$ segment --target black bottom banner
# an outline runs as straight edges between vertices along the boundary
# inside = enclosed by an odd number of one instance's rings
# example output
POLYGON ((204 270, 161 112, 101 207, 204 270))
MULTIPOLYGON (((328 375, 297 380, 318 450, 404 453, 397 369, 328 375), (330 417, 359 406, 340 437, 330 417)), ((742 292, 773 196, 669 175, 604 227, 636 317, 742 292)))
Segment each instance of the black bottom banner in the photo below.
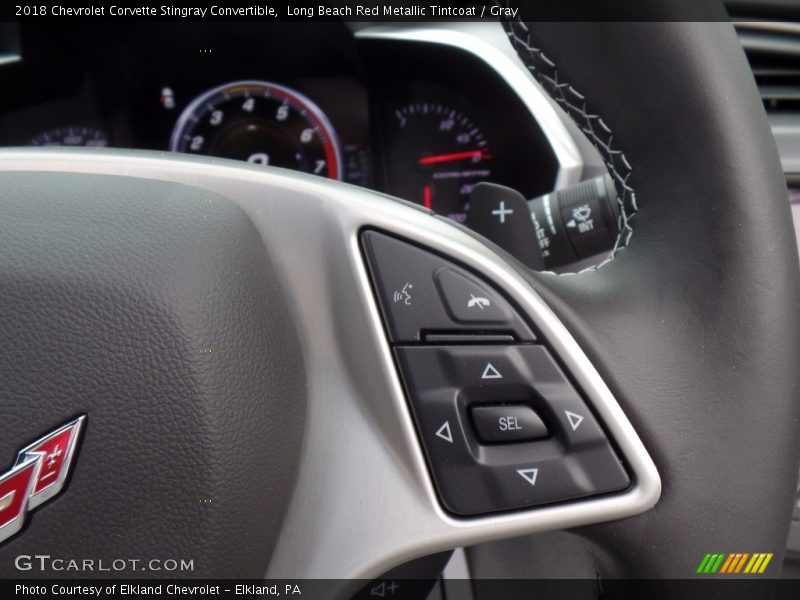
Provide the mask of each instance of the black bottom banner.
POLYGON ((664 580, 517 579, 455 580, 386 579, 372 580, 132 580, 93 579, 75 580, 0 580, 0 598, 60 598, 72 600, 80 598, 133 598, 147 600, 178 597, 231 599, 236 598, 301 598, 305 600, 363 599, 408 600, 539 600, 687 599, 797 600, 800 596, 800 579, 723 578, 664 580))

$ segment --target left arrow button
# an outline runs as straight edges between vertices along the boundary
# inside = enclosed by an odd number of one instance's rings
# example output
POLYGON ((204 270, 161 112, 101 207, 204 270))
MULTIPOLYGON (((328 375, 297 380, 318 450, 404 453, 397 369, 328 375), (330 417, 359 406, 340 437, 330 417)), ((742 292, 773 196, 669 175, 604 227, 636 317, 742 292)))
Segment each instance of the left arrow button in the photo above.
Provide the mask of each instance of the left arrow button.
POLYGON ((445 421, 436 432, 436 436, 452 444, 453 443, 453 439, 450 426, 449 421, 445 421))

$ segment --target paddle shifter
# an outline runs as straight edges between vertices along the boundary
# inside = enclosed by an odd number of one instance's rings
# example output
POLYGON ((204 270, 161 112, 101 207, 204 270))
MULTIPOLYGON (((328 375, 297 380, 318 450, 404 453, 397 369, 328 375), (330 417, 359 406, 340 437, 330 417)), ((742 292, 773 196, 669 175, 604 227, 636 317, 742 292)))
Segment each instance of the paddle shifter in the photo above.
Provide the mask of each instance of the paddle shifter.
POLYGON ((471 193, 466 225, 494 242, 534 270, 557 269, 608 251, 613 247, 618 234, 616 194, 612 181, 608 176, 600 176, 567 188, 526 201, 523 196, 513 189, 489 183, 478 183, 471 193))

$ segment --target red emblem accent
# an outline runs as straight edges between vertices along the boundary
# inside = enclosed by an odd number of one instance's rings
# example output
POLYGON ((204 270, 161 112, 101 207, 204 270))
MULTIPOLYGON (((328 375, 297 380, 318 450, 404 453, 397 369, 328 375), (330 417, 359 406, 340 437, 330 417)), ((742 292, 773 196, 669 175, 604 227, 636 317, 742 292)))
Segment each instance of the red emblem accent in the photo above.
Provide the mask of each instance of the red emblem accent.
POLYGON ((0 542, 15 534, 21 529, 28 511, 33 509, 60 493, 67 478, 82 427, 86 419, 84 415, 48 434, 21 450, 12 469, 0 476, 0 542))

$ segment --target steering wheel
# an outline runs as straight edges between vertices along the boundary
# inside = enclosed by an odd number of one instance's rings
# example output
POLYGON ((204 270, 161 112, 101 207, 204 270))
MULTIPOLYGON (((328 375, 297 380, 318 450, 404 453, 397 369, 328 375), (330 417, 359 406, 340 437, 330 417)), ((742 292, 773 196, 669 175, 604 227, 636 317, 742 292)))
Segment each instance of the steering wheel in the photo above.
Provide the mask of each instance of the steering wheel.
MULTIPOLYGON (((404 561, 440 550, 537 531, 574 528, 592 547, 600 577, 691 578, 706 552, 774 553, 768 574, 779 571, 799 469, 800 419, 800 275, 785 186, 773 140, 743 53, 730 24, 684 23, 503 23, 523 63, 602 152, 621 198, 622 230, 614 257, 598 268, 570 276, 532 272, 486 240, 421 208, 371 191, 308 175, 223 160, 124 150, 9 149, 0 151, 0 449, 10 465, 0 495, 0 573, 18 577, 108 576, 99 560, 119 576, 338 578, 333 595, 351 593, 346 578, 371 578, 404 561), (503 299, 565 374, 610 440, 631 483, 601 495, 463 514, 446 505, 425 449, 429 439, 409 406, 409 385, 395 340, 365 231, 376 232, 449 264, 503 299), (71 572, 55 559, 94 559, 95 568, 71 572), (45 548, 49 564, 32 559, 45 548)), ((515 478, 537 492, 547 481, 545 470, 515 478)))

